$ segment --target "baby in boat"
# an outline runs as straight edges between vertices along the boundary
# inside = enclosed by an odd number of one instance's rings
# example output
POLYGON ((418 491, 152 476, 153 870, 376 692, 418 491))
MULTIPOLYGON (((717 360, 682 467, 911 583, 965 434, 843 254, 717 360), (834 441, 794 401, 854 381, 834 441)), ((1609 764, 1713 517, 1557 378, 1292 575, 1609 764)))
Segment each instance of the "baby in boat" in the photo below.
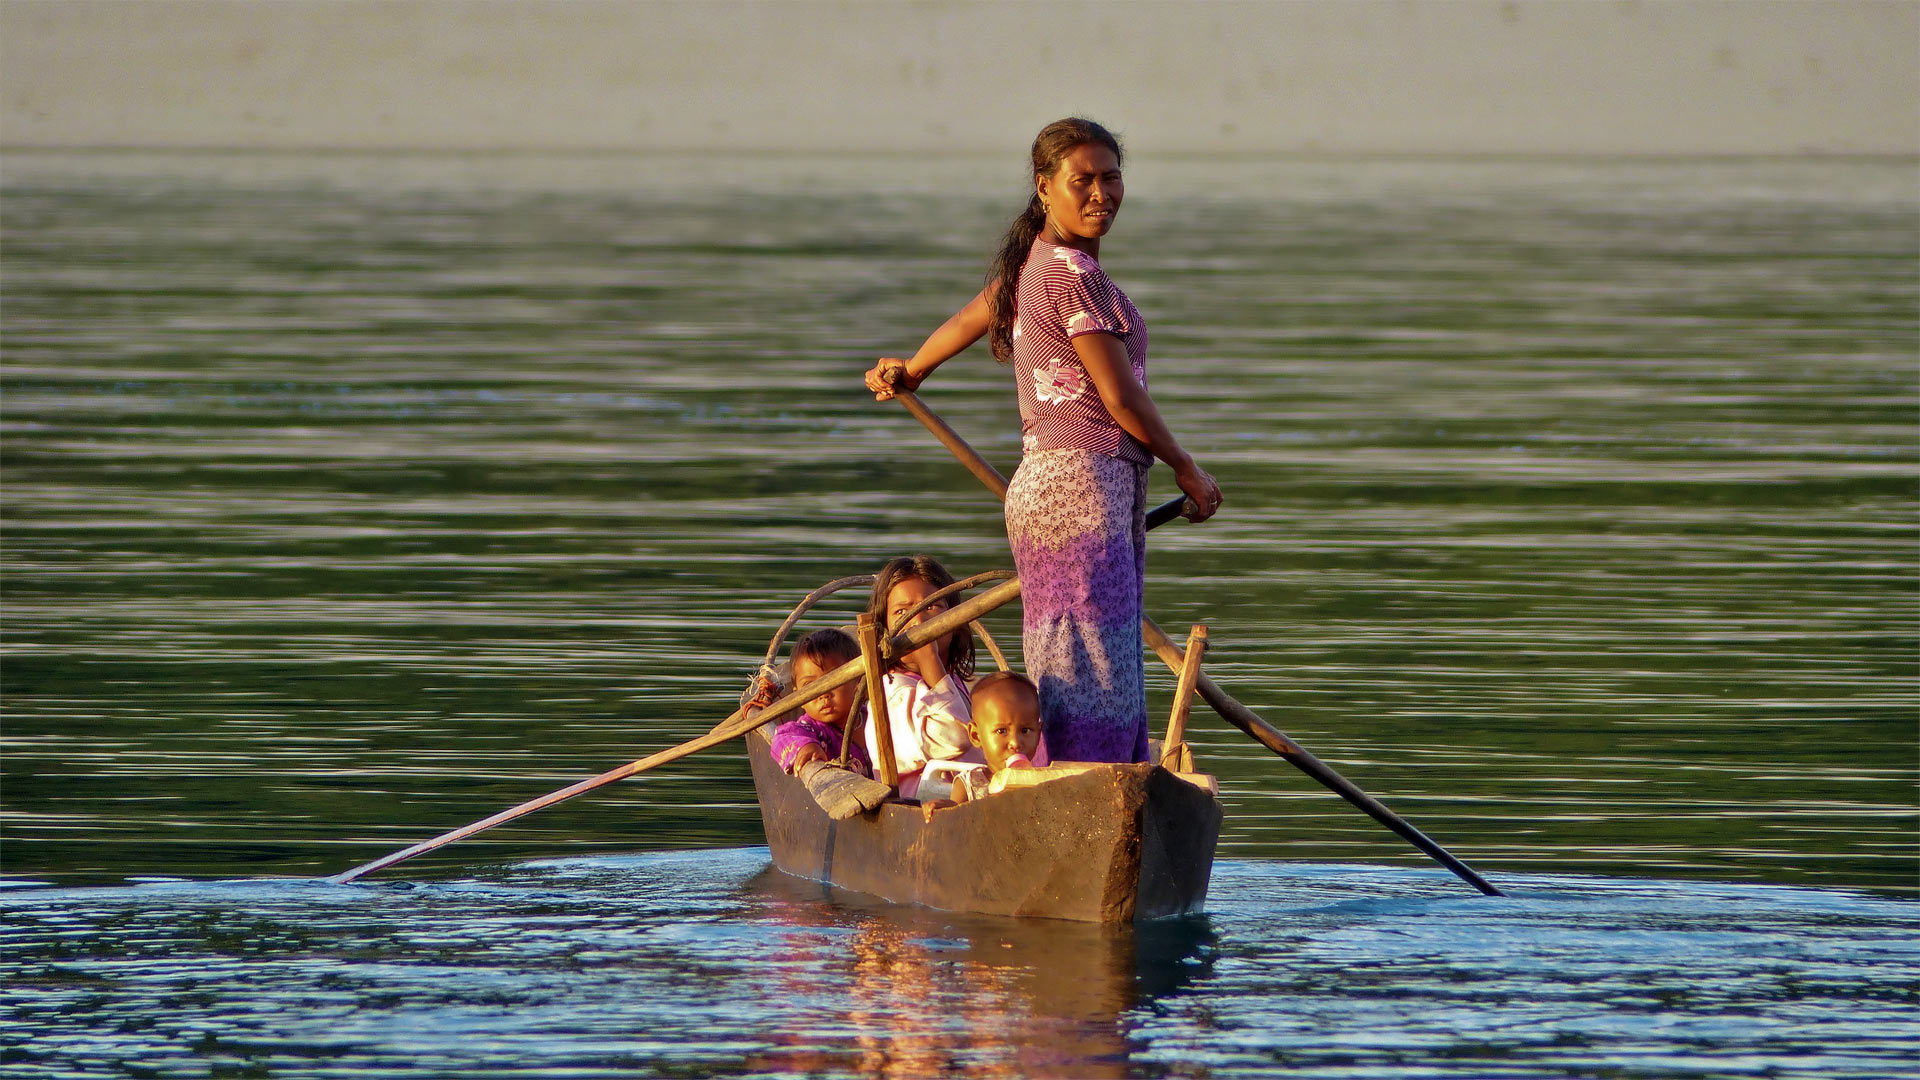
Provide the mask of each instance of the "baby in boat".
MULTIPOLYGON (((973 749, 967 726, 971 721, 971 699, 967 683, 975 664, 972 636, 962 628, 895 660, 882 679, 888 714, 885 718, 869 717, 865 738, 869 747, 877 746, 876 720, 887 722, 900 779, 899 793, 902 798, 917 798, 923 768, 930 760, 959 759, 973 749)), ((955 579, 938 561, 924 555, 891 559, 877 574, 868 611, 885 634, 896 634, 943 613, 950 605, 944 599, 929 606, 909 621, 901 622, 909 610, 955 579)))
MULTIPOLYGON (((856 680, 806 702, 802 715, 777 727, 771 743, 772 756, 789 774, 798 775, 803 766, 814 761, 833 761, 839 758, 848 722, 856 707, 860 684, 856 680)), ((795 689, 805 686, 860 655, 859 643, 839 629, 824 629, 803 637, 792 649, 790 659, 795 689)), ((865 750, 856 739, 847 758, 850 765, 862 775, 872 776, 872 766, 865 750)))
POLYGON ((973 686, 970 737, 985 759, 985 765, 956 773, 952 797, 959 804, 986 796, 991 779, 1010 769, 1034 768, 1048 764, 1042 746, 1038 690, 1028 677, 1009 671, 991 673, 973 686))

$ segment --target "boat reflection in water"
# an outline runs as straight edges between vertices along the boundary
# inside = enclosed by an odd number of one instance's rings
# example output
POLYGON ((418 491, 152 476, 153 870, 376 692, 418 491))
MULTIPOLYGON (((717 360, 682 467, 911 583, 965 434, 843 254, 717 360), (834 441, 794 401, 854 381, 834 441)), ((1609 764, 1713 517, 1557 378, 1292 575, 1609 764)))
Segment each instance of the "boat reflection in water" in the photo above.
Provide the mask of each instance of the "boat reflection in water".
POLYGON ((774 1037, 792 1048, 764 1050, 747 1058, 749 1069, 797 1073, 836 1071, 876 1077, 1126 1076, 1130 1056, 1145 1046, 1131 1037, 1132 1018, 1157 998, 1174 993, 1211 971, 1215 935, 1204 916, 1189 916, 1129 926, 971 915, 891 903, 769 869, 745 884, 751 919, 787 925, 781 992, 818 1003, 818 1027, 774 1037))

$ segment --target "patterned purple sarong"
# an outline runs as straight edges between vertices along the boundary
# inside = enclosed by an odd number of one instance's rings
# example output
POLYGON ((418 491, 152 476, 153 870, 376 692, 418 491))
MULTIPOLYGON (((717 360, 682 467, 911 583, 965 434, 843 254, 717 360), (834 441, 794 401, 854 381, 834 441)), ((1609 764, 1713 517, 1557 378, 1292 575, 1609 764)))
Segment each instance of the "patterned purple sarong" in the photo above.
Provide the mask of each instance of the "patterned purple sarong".
POLYGON ((1055 761, 1144 762, 1148 741, 1141 628, 1145 548, 1146 467, 1093 451, 1060 449, 1027 452, 1011 484, 1006 501, 1006 520, 1015 563, 1023 584, 1023 654, 1027 673, 1039 687, 1043 735, 1055 761))

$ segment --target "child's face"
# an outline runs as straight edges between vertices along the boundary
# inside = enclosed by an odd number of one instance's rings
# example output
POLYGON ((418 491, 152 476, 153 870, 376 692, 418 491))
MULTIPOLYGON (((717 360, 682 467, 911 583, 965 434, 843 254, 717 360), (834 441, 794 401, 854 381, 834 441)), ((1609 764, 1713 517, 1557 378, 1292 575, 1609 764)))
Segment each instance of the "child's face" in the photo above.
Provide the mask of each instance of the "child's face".
MULTIPOLYGON (((890 586, 887 597, 887 630, 893 630, 899 618, 940 587, 919 577, 906 577, 890 586)), ((952 635, 948 634, 902 658, 902 662, 925 677, 929 674, 928 661, 943 664, 952 635)), ((895 632, 901 632, 941 614, 946 610, 946 601, 937 601, 926 608, 911 621, 898 627, 895 632)))
MULTIPOLYGON (((837 729, 843 728, 856 703, 859 684, 856 680, 828 692, 807 702, 804 708, 812 717, 837 729)), ((811 657, 802 657, 794 662, 793 669, 796 688, 803 687, 827 674, 839 665, 823 666, 811 657)))
POLYGON ((990 767, 997 773, 1006 768, 1006 763, 1016 752, 1032 758, 1038 749, 1040 737, 1040 721, 1023 697, 1015 695, 996 696, 985 699, 975 699, 969 730, 975 744, 980 747, 990 767))

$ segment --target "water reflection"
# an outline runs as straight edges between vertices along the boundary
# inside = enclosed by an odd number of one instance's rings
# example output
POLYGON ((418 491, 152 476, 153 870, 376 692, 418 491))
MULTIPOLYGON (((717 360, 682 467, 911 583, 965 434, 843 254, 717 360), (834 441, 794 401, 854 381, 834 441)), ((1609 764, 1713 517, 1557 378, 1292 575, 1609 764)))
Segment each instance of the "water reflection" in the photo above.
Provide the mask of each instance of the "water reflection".
POLYGON ((750 1068, 774 1071, 848 1070, 863 1076, 913 1078, 930 1076, 1009 1077, 1034 1076, 1119 1077, 1134 1075, 1130 1062, 1140 1043, 1131 1033, 1132 1013, 1210 973, 1214 933, 1205 917, 1168 920, 1136 927, 1112 927, 1057 921, 970 917, 887 903, 769 870, 747 882, 747 893, 762 903, 754 916, 783 926, 782 943, 806 973, 786 983, 793 994, 805 995, 821 976, 845 988, 852 1005, 825 1028, 844 1032, 840 1046, 823 1049, 819 1033, 791 1038, 807 1046, 765 1052, 749 1059, 750 1068))

